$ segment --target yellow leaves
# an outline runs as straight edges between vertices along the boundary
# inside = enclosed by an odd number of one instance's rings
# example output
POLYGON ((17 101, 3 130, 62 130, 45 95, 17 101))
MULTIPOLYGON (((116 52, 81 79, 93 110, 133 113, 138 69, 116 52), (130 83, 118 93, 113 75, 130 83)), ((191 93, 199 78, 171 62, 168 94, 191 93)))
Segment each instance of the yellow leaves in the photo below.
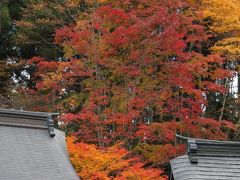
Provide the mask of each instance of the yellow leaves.
POLYGON ((205 18, 209 18, 208 27, 210 31, 213 35, 218 36, 219 41, 211 48, 214 52, 217 52, 226 57, 232 60, 236 59, 240 52, 240 17, 240 1, 238 0, 203 0, 202 2, 202 6, 203 14, 205 18))
POLYGON ((27 28, 32 28, 34 25, 29 21, 16 21, 16 25, 19 26, 27 28))
POLYGON ((218 41, 211 49, 215 52, 217 52, 221 54, 233 55, 235 56, 240 55, 240 38, 238 37, 228 37, 230 38, 226 38, 218 41))
POLYGON ((51 18, 40 18, 42 19, 38 19, 37 18, 36 23, 44 25, 49 24, 54 24, 58 22, 58 21, 50 19, 51 18))
POLYGON ((234 30, 240 30, 240 19, 239 21, 240 15, 240 10, 239 12, 240 6, 240 1, 232 0, 203 0, 203 4, 204 8, 203 7, 205 17, 211 17, 215 22, 211 28, 211 30, 218 33, 222 33, 234 30))
POLYGON ((66 3, 67 6, 70 7, 76 7, 80 4, 80 0, 67 0, 66 3))
POLYGON ((240 65, 238 65, 236 69, 237 69, 238 73, 240 73, 240 65))
POLYGON ((110 0, 86 0, 86 2, 90 4, 99 3, 105 3, 109 1, 110 0))
POLYGON ((96 0, 100 3, 104 3, 110 1, 108 0, 96 0))
POLYGON ((211 48, 214 52, 218 52, 225 55, 240 55, 240 51, 239 47, 235 47, 234 45, 227 45, 223 46, 215 46, 212 48, 211 48))
POLYGON ((64 53, 64 57, 68 57, 67 58, 74 56, 76 53, 77 55, 77 52, 73 47, 69 46, 66 45, 66 47, 65 45, 63 49, 64 53))
POLYGON ((203 0, 203 7, 204 17, 211 17, 214 21, 213 25, 211 26, 211 30, 217 33, 222 33, 230 31, 240 30, 240 10, 239 12, 240 6, 240 1, 232 0, 203 0))
POLYGON ((39 3, 35 2, 37 3, 32 3, 30 7, 32 9, 36 11, 39 11, 43 10, 46 6, 47 5, 43 3, 39 3))
MULTIPOLYGON (((77 21, 76 30, 80 30, 78 31, 84 30, 88 30, 88 29, 90 26, 87 20, 83 20, 81 19, 77 21)), ((86 17, 84 13, 79 17, 82 18, 86 18, 87 17, 88 18, 87 14, 86 17)))
POLYGON ((114 111, 119 112, 125 112, 127 108, 127 104, 129 99, 130 99, 130 95, 127 93, 119 93, 117 89, 114 93, 114 95, 111 100, 112 109, 114 109, 114 111))

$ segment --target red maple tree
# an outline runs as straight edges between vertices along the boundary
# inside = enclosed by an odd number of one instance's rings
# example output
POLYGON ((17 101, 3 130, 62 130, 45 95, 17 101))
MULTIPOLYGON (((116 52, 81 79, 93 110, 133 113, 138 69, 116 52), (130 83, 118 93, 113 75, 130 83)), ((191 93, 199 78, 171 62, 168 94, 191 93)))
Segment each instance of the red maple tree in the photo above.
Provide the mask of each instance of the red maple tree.
POLYGON ((78 138, 77 142, 93 143, 102 147, 114 144, 119 141, 123 141, 128 149, 132 149, 137 145, 142 143, 155 144, 170 147, 169 144, 174 143, 176 132, 193 137, 216 139, 227 139, 227 130, 236 128, 228 121, 220 121, 204 116, 204 109, 207 103, 206 94, 210 92, 224 93, 225 89, 218 81, 223 79, 227 76, 231 76, 231 72, 222 69, 223 59, 215 54, 206 56, 201 53, 201 44, 209 38, 204 29, 196 20, 194 16, 194 10, 190 8, 188 4, 182 1, 172 0, 163 1, 153 0, 149 1, 143 0, 139 1, 119 0, 104 3, 88 12, 82 14, 76 24, 56 30, 55 42, 61 45, 65 52, 65 61, 48 61, 38 58, 34 58, 28 62, 36 65, 36 72, 32 79, 36 81, 35 89, 49 97, 56 97, 57 106, 63 114, 60 120, 64 122, 63 126, 68 127, 69 131, 78 138))

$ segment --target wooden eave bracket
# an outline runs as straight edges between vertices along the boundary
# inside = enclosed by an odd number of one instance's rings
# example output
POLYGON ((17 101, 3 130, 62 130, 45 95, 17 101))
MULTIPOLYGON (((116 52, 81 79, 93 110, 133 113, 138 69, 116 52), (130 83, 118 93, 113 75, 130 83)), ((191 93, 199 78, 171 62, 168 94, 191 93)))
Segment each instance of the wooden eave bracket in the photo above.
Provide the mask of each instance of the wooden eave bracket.
POLYGON ((55 135, 54 129, 54 125, 53 116, 55 116, 59 114, 57 113, 49 113, 47 116, 47 122, 48 130, 50 137, 54 137, 55 135))
POLYGON ((50 137, 54 137, 55 136, 54 129, 54 123, 53 118, 59 115, 58 113, 50 113, 40 112, 26 111, 7 109, 1 109, 0 107, 0 125, 7 126, 23 127, 28 128, 47 129, 50 137))
POLYGON ((198 163, 197 153, 198 151, 198 147, 194 139, 188 139, 188 152, 189 158, 191 163, 196 164, 198 163))

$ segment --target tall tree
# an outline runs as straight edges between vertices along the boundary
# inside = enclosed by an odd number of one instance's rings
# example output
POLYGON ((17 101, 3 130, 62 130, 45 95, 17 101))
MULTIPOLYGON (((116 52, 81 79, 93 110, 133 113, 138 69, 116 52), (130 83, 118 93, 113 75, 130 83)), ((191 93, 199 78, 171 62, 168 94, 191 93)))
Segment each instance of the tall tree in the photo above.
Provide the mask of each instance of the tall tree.
POLYGON ((207 115, 212 116, 218 116, 220 120, 223 119, 230 119, 235 122, 239 121, 239 99, 240 87, 239 65, 240 49, 239 45, 240 41, 239 34, 240 36, 240 24, 239 20, 240 14, 238 9, 240 8, 240 2, 235 0, 224 0, 220 1, 216 0, 202 0, 201 8, 203 12, 204 19, 208 33, 212 34, 213 36, 211 44, 212 44, 211 50, 216 53, 220 53, 221 56, 225 59, 224 68, 233 73, 232 77, 227 78, 222 82, 228 90, 223 95, 219 94, 213 93, 209 95, 209 99, 210 103, 207 109, 207 115), (233 79, 234 75, 238 80, 238 87, 234 87, 237 83, 233 83, 233 79))
POLYGON ((156 1, 144 2, 113 1, 108 3, 104 3, 94 11, 84 13, 77 21, 76 26, 67 26, 56 31, 55 42, 63 46, 67 57, 72 57, 77 53, 78 57, 70 58, 64 62, 48 62, 40 58, 33 58, 29 63, 37 65, 37 72, 34 77, 37 83, 35 88, 40 92, 48 93, 48 97, 57 96, 59 101, 59 107, 62 111, 76 113, 78 115, 68 114, 62 117, 68 124, 73 124, 80 140, 104 145, 113 143, 117 140, 125 140, 130 149, 135 142, 141 141, 138 136, 142 136, 143 140, 148 139, 147 134, 151 137, 157 137, 164 134, 166 135, 156 141, 162 144, 166 139, 174 141, 174 136, 177 126, 180 131, 190 136, 213 138, 226 138, 225 129, 220 126, 230 125, 224 121, 219 122, 213 119, 202 117, 203 105, 207 103, 203 95, 210 91, 224 93, 224 87, 215 80, 231 75, 226 70, 222 69, 223 59, 215 55, 204 56, 199 53, 201 42, 206 41, 209 36, 204 33, 204 28, 195 22, 192 14, 187 12, 188 5, 183 2, 173 1, 160 2, 156 1), (163 133, 156 135, 149 133, 148 126, 163 133), (166 133, 168 122, 172 122, 173 129, 166 133))
MULTIPOLYGON (((204 28, 196 18, 197 12, 187 2, 176 0, 160 1, 156 0, 144 1, 112 0, 114 1, 92 1, 91 8, 82 12, 72 25, 68 25, 56 30, 55 43, 63 48, 65 58, 58 61, 35 57, 29 60, 29 65, 35 68, 35 72, 31 78, 35 85, 30 91, 41 98, 41 105, 35 108, 44 109, 57 108, 62 112, 61 119, 62 127, 66 128, 75 137, 76 148, 84 147, 84 143, 94 144, 98 147, 105 148, 113 145, 121 141, 127 149, 134 150, 132 155, 140 155, 148 166, 154 165, 160 167, 172 157, 183 150, 181 146, 174 147, 176 132, 193 137, 216 139, 226 139, 228 135, 235 127, 231 122, 210 117, 204 117, 204 112, 208 102, 206 95, 210 93, 219 94, 225 94, 227 90, 221 83, 227 77, 231 77, 231 73, 224 68, 224 59, 216 54, 202 54, 202 45, 209 39, 210 35, 205 33, 204 28)), ((79 157, 78 151, 72 150, 72 158, 79 157)), ((81 162, 73 162, 80 166, 81 162)), ((79 167, 79 174, 83 173, 79 167)))
POLYGON ((26 0, 25 5, 22 11, 22 18, 16 22, 18 27, 17 38, 18 43, 21 44, 27 48, 29 48, 35 53, 29 54, 32 56, 34 55, 43 57, 47 59, 56 59, 62 56, 62 51, 57 45, 53 43, 54 37, 54 33, 55 29, 68 25, 75 24, 78 17, 82 11, 86 11, 89 5, 87 2, 78 0, 74 1, 70 0, 54 0, 50 2, 49 0, 26 0))
POLYGON ((19 56, 19 49, 14 42, 14 37, 16 30, 16 29, 15 25, 13 21, 18 19, 20 10, 20 8, 23 2, 21 0, 13 1, 4 0, 0 2, 0 96, 4 98, 4 102, 5 101, 9 100, 9 97, 11 93, 11 88, 13 73, 13 68, 9 65, 12 64, 16 64, 16 58, 20 57, 19 56))

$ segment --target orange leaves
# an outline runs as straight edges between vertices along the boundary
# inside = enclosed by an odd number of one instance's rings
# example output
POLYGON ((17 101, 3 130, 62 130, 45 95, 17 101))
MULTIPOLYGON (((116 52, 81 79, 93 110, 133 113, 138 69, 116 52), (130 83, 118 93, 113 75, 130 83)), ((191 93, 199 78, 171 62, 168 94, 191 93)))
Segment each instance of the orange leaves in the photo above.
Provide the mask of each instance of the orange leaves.
POLYGON ((117 177, 116 180, 123 180, 127 179, 138 180, 167 180, 167 177, 165 176, 160 176, 161 172, 161 171, 151 168, 153 169, 144 169, 142 168, 143 164, 141 163, 136 163, 136 164, 129 167, 128 168, 128 169, 122 172, 120 177, 117 177))
POLYGON ((119 179, 132 179, 137 180, 144 179, 148 180, 161 179, 166 179, 160 176, 162 171, 155 169, 151 168, 145 169, 143 167, 143 163, 137 161, 137 159, 128 159, 124 158, 128 153, 125 149, 121 148, 121 144, 117 144, 111 147, 103 149, 98 149, 95 145, 91 145, 83 143, 74 144, 74 138, 70 136, 67 140, 67 146, 70 158, 71 161, 79 176, 84 179, 98 179, 102 180, 119 179))

